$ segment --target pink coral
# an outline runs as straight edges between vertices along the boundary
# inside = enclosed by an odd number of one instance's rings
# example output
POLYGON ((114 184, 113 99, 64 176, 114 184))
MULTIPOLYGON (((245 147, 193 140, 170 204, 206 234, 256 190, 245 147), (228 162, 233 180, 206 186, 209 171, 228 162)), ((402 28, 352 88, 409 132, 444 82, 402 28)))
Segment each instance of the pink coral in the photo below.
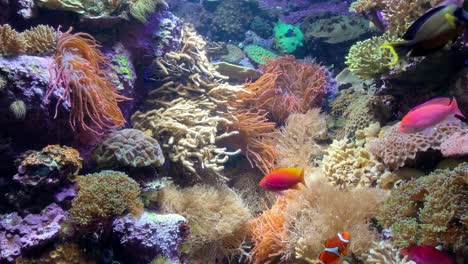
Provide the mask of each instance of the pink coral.
POLYGON ((109 60, 98 50, 98 46, 95 40, 91 35, 84 33, 71 34, 72 27, 66 32, 62 32, 58 31, 57 50, 54 56, 54 62, 50 67, 50 86, 46 98, 47 98, 55 91, 63 88, 63 93, 56 105, 56 115, 60 103, 63 102, 71 106, 70 123, 73 129, 80 123, 82 129, 91 131, 97 134, 100 134, 99 130, 121 127, 126 121, 118 105, 118 102, 130 99, 121 95, 117 92, 114 84, 108 79, 108 75, 105 69, 109 67, 109 60))

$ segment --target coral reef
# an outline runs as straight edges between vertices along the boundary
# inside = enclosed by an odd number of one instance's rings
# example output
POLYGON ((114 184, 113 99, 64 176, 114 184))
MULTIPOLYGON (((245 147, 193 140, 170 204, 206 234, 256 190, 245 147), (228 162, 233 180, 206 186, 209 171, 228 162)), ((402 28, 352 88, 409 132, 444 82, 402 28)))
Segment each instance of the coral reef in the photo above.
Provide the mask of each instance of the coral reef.
POLYGON ((137 263, 149 263, 158 255, 163 256, 172 263, 180 263, 180 247, 189 233, 187 221, 184 217, 174 214, 161 215, 151 212, 145 212, 137 219, 130 215, 114 220, 112 230, 113 234, 117 240, 122 254, 127 257, 126 261, 137 263))
POLYGON ((363 258, 365 259, 365 263, 374 264, 415 264, 415 262, 408 260, 406 256, 404 257, 401 256, 399 250, 390 243, 385 241, 382 241, 378 243, 374 242, 372 248, 368 252, 363 254, 363 258))
POLYGON ((90 257, 84 250, 80 248, 78 244, 72 243, 65 243, 57 246, 51 251, 40 255, 39 257, 29 258, 23 257, 17 258, 15 264, 66 264, 95 264, 96 262, 90 258, 90 257))
POLYGON ((70 34, 71 28, 66 32, 60 32, 57 41, 57 50, 54 56, 54 62, 50 69, 50 86, 46 96, 48 98, 56 90, 63 89, 63 94, 56 103, 56 116, 58 113, 58 107, 63 102, 69 107, 71 112, 69 117, 69 121, 72 128, 80 128, 84 130, 88 130, 98 134, 103 130, 120 127, 126 122, 117 103, 129 99, 119 94, 113 84, 108 78, 106 74, 106 69, 101 65, 109 66, 109 61, 97 48, 97 43, 91 35, 83 33, 70 34))
POLYGON ((143 212, 143 205, 140 199, 140 188, 137 182, 130 178, 124 173, 113 171, 101 171, 100 173, 90 174, 83 176, 78 176, 76 181, 78 190, 77 197, 73 200, 70 212, 71 221, 78 226, 89 226, 96 223, 103 222, 121 215, 127 210, 134 216, 140 216, 143 212))
POLYGON ((150 166, 159 167, 163 165, 165 160, 160 146, 157 140, 136 129, 125 129, 112 133, 102 142, 97 146, 92 155, 92 159, 96 161, 98 167, 105 167, 109 168, 114 167, 132 167, 134 168, 150 166))
POLYGON ((295 113, 290 115, 286 120, 285 126, 281 128, 276 148, 278 153, 276 166, 281 167, 299 167, 306 168, 312 165, 315 165, 322 155, 322 146, 317 143, 327 138, 327 126, 325 116, 326 115, 320 114, 320 109, 316 108, 308 111, 304 114, 295 113))
POLYGON ((398 123, 385 130, 384 134, 372 143, 370 147, 370 151, 391 169, 396 169, 403 166, 408 162, 415 159, 417 154, 424 152, 430 149, 436 150, 440 150, 441 144, 457 132, 463 132, 468 129, 468 125, 458 119, 453 117, 445 120, 435 125, 417 133, 405 133, 399 132, 399 127, 400 123, 398 123))
POLYGON ((254 14, 248 3, 240 1, 234 0, 223 0, 217 7, 215 11, 210 17, 206 18, 205 24, 210 26, 210 30, 213 34, 213 38, 217 39, 230 40, 238 40, 242 38, 245 31, 247 31, 254 14))
POLYGON ((15 258, 26 252, 42 247, 58 238, 60 231, 62 222, 66 219, 67 213, 55 204, 51 204, 42 210, 40 214, 30 214, 22 217, 15 213, 0 215, 0 261, 8 263, 14 263, 15 258))
POLYGON ((230 44, 227 44, 226 47, 228 54, 221 56, 221 59, 226 62, 236 64, 240 62, 240 61, 244 59, 244 54, 242 50, 238 47, 234 45, 230 44))
POLYGON ((227 187, 215 187, 203 185, 195 185, 195 186, 182 189, 174 187, 167 187, 163 190, 159 202, 164 213, 176 213, 183 216, 187 219, 190 230, 190 234, 186 243, 191 247, 190 254, 190 258, 193 263, 213 263, 227 255, 235 255, 237 249, 241 248, 244 239, 248 233, 248 227, 247 223, 251 216, 248 210, 239 196, 227 187))
POLYGON ((459 132, 454 134, 449 137, 443 142, 442 142, 440 147, 442 154, 446 157, 454 157, 467 156, 468 154, 468 132, 459 132))
POLYGON ((464 246, 464 242, 467 238, 467 210, 466 212, 468 197, 467 189, 468 185, 468 164, 464 163, 451 170, 437 170, 427 176, 411 180, 403 184, 398 188, 393 191, 390 197, 379 209, 377 219, 381 225, 392 229, 392 234, 394 245, 401 247, 405 247, 411 244, 426 245, 436 246, 440 244, 444 246, 457 249, 464 246))
POLYGON ((366 147, 366 143, 376 136, 380 129, 378 124, 373 125, 377 127, 370 126, 368 129, 357 131, 355 140, 350 140, 346 138, 341 140, 334 140, 325 152, 323 160, 323 165, 324 173, 327 178, 333 185, 341 188, 362 187, 374 187, 379 183, 381 178, 390 177, 391 173, 386 166, 377 159, 366 147))

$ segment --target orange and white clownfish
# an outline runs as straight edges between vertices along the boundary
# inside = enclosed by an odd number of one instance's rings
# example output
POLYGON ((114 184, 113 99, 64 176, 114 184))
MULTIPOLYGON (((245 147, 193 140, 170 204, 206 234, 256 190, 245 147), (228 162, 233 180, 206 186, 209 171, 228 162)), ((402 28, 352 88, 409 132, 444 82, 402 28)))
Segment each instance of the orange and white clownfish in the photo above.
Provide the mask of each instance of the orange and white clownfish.
POLYGON ((345 232, 340 232, 334 237, 327 239, 325 243, 325 248, 319 256, 319 264, 338 264, 339 260, 342 255, 347 255, 348 253, 347 248, 350 242, 350 237, 349 233, 345 232))

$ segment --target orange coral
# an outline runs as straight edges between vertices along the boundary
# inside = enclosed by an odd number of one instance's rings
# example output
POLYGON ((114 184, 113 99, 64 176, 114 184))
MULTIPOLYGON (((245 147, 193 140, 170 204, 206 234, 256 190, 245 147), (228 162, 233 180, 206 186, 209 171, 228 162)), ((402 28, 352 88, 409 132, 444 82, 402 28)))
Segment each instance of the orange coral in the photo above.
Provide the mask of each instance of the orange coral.
POLYGON ((70 122, 73 129, 79 123, 82 129, 91 131, 99 135, 98 130, 121 127, 126 121, 118 105, 118 102, 130 99, 121 95, 117 92, 114 84, 108 79, 108 75, 105 69, 109 67, 109 60, 97 49, 98 45, 95 40, 91 35, 84 33, 71 34, 72 27, 66 32, 62 32, 58 31, 57 50, 54 56, 54 61, 50 68, 50 86, 46 98, 50 97, 53 92, 63 88, 64 90, 56 105, 56 116, 60 102, 65 102, 71 107, 70 122))
POLYGON ((257 264, 280 263, 281 257, 286 253, 286 249, 282 243, 287 235, 287 231, 285 227, 285 212, 288 201, 288 196, 281 196, 270 209, 265 211, 259 216, 251 221, 250 225, 251 229, 252 239, 254 246, 251 252, 251 262, 257 264))
POLYGON ((258 112, 243 109, 232 113, 235 119, 234 122, 227 127, 227 131, 239 131, 238 135, 226 139, 229 145, 242 150, 242 152, 253 166, 254 163, 264 174, 270 171, 275 167, 275 162, 277 158, 276 143, 278 134, 275 128, 275 122, 269 122, 266 117, 267 113, 262 111, 258 112))
POLYGON ((312 107, 320 105, 324 95, 327 84, 327 75, 323 68, 318 64, 312 63, 301 63, 292 56, 285 56, 275 59, 267 60, 266 64, 259 67, 265 74, 255 82, 246 84, 245 88, 248 92, 241 96, 244 104, 256 109, 260 109, 268 111, 276 122, 282 124, 291 113, 297 112, 304 113, 312 107))

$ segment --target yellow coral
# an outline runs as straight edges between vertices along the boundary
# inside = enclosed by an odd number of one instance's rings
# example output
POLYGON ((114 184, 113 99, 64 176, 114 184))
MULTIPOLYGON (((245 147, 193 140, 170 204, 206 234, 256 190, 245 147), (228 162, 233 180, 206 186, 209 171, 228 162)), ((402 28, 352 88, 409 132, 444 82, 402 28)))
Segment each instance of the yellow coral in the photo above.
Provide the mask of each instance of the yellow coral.
POLYGON ((27 30, 22 33, 26 42, 26 52, 29 54, 37 54, 50 53, 54 51, 56 47, 57 42, 56 33, 55 29, 49 26, 43 25, 38 26, 27 30))
POLYGON ((375 37, 355 43, 350 49, 345 62, 347 64, 350 71, 357 76, 363 79, 371 79, 390 69, 388 66, 393 59, 391 52, 387 49, 380 48, 381 45, 387 42, 397 41, 398 39, 387 34, 375 37))
POLYGON ((26 52, 26 42, 22 34, 18 33, 16 30, 12 29, 10 25, 6 24, 7 25, 0 25, 0 56, 4 56, 17 55, 26 52))

